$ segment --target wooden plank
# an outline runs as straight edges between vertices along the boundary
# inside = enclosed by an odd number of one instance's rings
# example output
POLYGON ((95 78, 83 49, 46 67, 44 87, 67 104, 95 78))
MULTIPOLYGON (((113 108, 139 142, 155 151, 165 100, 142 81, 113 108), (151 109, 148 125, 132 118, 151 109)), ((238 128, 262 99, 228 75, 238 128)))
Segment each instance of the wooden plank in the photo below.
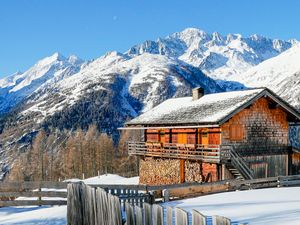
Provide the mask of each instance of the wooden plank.
POLYGON ((192 210, 192 225, 206 225, 206 217, 198 211, 196 210, 192 210))
POLYGON ((185 181, 185 160, 181 159, 180 160, 180 183, 184 183, 185 181))
POLYGON ((136 225, 143 225, 143 209, 141 207, 137 206, 135 206, 136 220, 136 225))
POLYGON ((119 198, 116 196, 112 196, 110 200, 113 204, 112 204, 113 206, 111 210, 112 210, 112 218, 111 225, 122 225, 122 217, 121 206, 119 198))
POLYGON ((196 196, 203 195, 203 194, 216 193, 227 191, 229 187, 228 184, 214 184, 216 185, 212 185, 194 186, 186 187, 175 189, 173 189, 169 190, 169 194, 170 198, 178 197, 181 198, 196 196))
POLYGON ((0 207, 17 206, 31 206, 48 205, 67 205, 67 200, 40 200, 42 201, 36 200, 15 200, 13 201, 0 201, 0 207))
POLYGON ((132 207, 129 203, 125 203, 125 207, 126 219, 126 225, 135 225, 134 209, 133 206, 132 207))
POLYGON ((216 216, 212 216, 213 225, 231 225, 231 223, 230 219, 227 218, 222 216, 214 215, 216 216))
POLYGON ((165 225, 173 225, 173 211, 172 207, 167 207, 166 222, 168 223, 165 225))
POLYGON ((152 206, 150 204, 146 203, 143 204, 144 212, 144 221, 145 225, 152 225, 152 206))
MULTIPOLYGON (((113 185, 97 184, 89 184, 89 186, 96 188, 101 188, 106 189, 104 188, 121 190, 126 189, 134 189, 144 191, 148 190, 147 189, 147 185, 113 185)), ((118 190, 117 192, 117 196, 119 192, 120 193, 118 190)))
POLYGON ((178 225, 188 225, 188 213, 182 209, 180 208, 175 208, 175 224, 178 225))
POLYGON ((43 188, 49 188, 62 189, 66 189, 68 183, 64 182, 56 182, 45 181, 41 182, 0 182, 0 192, 5 191, 14 191, 14 190, 18 191, 25 190, 29 190, 43 188))
POLYGON ((67 196, 67 192, 53 191, 22 191, 20 192, 0 192, 0 198, 3 197, 57 197, 66 198, 67 196))
POLYGON ((94 207, 95 197, 95 189, 86 185, 83 184, 82 187, 83 190, 82 194, 83 208, 83 215, 84 213, 83 219, 83 223, 88 225, 95 224, 95 211, 94 207))
POLYGON ((67 214, 67 224, 70 225, 74 225, 72 224, 79 225, 83 225, 83 220, 82 201, 81 202, 82 191, 81 184, 68 184, 68 195, 67 214))
POLYGON ((96 217, 95 215, 96 224, 99 224, 108 225, 107 221, 109 220, 108 218, 109 214, 107 205, 108 205, 107 193, 102 189, 101 188, 97 188, 96 191, 96 217))
POLYGON ((163 211, 163 207, 159 205, 155 204, 153 204, 152 207, 153 221, 153 225, 164 225, 163 222, 164 215, 163 211))

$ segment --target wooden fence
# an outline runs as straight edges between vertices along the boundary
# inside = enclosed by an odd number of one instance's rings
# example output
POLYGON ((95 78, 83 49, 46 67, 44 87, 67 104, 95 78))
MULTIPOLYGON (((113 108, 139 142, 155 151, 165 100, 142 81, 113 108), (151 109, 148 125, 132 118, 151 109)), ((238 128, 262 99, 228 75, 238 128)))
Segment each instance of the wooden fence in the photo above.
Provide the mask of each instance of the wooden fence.
MULTIPOLYGON (((283 176, 266 178, 249 180, 242 181, 238 180, 231 180, 207 183, 189 183, 170 185, 153 186, 141 185, 96 185, 90 184, 89 186, 96 188, 101 188, 108 193, 119 197, 122 209, 125 210, 125 202, 141 207, 142 207, 144 203, 157 203, 161 201, 167 201, 204 195, 223 192, 239 190, 244 190, 264 188, 298 186, 300 186, 300 175, 295 175, 291 176, 283 176)), ((0 182, 0 207, 7 206, 43 205, 66 205, 67 191, 66 193, 67 183, 63 182, 0 182), (29 197, 30 199, 21 199, 18 197, 29 197)))
POLYGON ((0 207, 11 206, 28 206, 35 205, 39 206, 44 205, 67 205, 67 193, 66 189, 67 187, 67 183, 59 182, 0 182, 0 207), (19 198, 21 197, 26 197, 25 199, 19 198))
MULTIPOLYGON (((118 197, 113 195, 98 187, 96 188, 91 187, 82 183, 68 184, 68 200, 67 215, 68 225, 122 225, 126 221, 126 225, 174 225, 174 221, 176 225, 204 225, 208 224, 208 218, 195 210, 192 211, 192 216, 191 223, 189 223, 189 213, 183 210, 184 209, 167 207, 165 210, 162 206, 155 204, 151 204, 144 202, 142 207, 125 202, 125 212, 122 213, 121 201, 118 197)), ((231 223, 230 219, 219 216, 212 216, 212 225, 230 225, 231 223)))

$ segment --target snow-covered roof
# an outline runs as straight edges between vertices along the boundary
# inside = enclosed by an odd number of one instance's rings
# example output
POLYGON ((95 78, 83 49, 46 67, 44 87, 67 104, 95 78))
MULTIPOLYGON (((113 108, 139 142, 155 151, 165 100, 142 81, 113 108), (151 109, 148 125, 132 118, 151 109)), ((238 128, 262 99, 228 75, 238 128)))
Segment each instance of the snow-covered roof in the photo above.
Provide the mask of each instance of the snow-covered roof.
POLYGON ((150 110, 144 113, 132 120, 126 123, 126 126, 143 125, 180 125, 195 124, 199 125, 210 124, 222 124, 240 110, 246 107, 254 101, 263 96, 268 96, 280 104, 299 119, 300 115, 289 105, 281 100, 279 97, 269 90, 265 88, 256 88, 256 89, 209 94, 205 95, 199 99, 193 101, 192 97, 174 98, 167 100, 150 110))

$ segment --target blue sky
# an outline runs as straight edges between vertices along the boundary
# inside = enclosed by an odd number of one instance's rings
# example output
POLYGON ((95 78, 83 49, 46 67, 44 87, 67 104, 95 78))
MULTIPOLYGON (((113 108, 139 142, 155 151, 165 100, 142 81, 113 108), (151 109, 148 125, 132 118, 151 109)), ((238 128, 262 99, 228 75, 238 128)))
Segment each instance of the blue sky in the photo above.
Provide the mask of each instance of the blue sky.
POLYGON ((300 1, 296 0, 253 0, 249 1, 229 0, 175 0, 171 1, 167 0, 71 0, 0 0, 0 77, 11 74, 19 70, 24 71, 33 65, 36 61, 57 51, 66 56, 74 54, 84 59, 91 59, 96 58, 108 51, 115 50, 123 52, 134 45, 148 39, 152 40, 189 27, 195 27, 210 32, 218 31, 222 34, 233 33, 241 33, 244 37, 255 33, 274 38, 288 39, 293 38, 300 39, 300 31, 299 27, 300 17, 299 13, 300 1))

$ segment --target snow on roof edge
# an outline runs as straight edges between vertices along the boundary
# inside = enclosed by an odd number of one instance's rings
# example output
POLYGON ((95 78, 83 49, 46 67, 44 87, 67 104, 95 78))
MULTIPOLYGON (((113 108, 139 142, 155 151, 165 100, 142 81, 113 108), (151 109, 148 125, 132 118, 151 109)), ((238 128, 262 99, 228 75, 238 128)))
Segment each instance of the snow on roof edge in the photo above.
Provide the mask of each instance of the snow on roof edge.
POLYGON ((234 93, 236 94, 240 92, 244 92, 249 91, 248 95, 253 95, 253 97, 249 99, 244 103, 241 105, 239 105, 229 112, 226 113, 226 115, 219 119, 215 121, 201 121, 200 123, 196 121, 194 122, 192 121, 188 123, 180 121, 174 121, 170 122, 166 121, 135 121, 137 120, 142 116, 147 113, 149 114, 149 112, 156 110, 164 104, 169 103, 173 101, 183 100, 185 99, 187 100, 192 98, 190 97, 172 98, 167 100, 150 110, 131 120, 126 123, 125 122, 125 126, 149 125, 155 124, 160 125, 164 125, 174 124, 178 125, 191 124, 197 124, 201 125, 206 124, 216 124, 220 122, 229 115, 234 114, 235 114, 236 110, 237 110, 243 107, 249 102, 253 101, 253 99, 268 89, 264 87, 260 87, 258 88, 254 88, 243 90, 233 91, 229 92, 215 93, 205 95, 205 96, 207 100, 207 96, 219 96, 223 94, 226 95, 230 95, 230 93, 234 93), (256 92, 252 92, 256 90, 258 91, 256 92))

